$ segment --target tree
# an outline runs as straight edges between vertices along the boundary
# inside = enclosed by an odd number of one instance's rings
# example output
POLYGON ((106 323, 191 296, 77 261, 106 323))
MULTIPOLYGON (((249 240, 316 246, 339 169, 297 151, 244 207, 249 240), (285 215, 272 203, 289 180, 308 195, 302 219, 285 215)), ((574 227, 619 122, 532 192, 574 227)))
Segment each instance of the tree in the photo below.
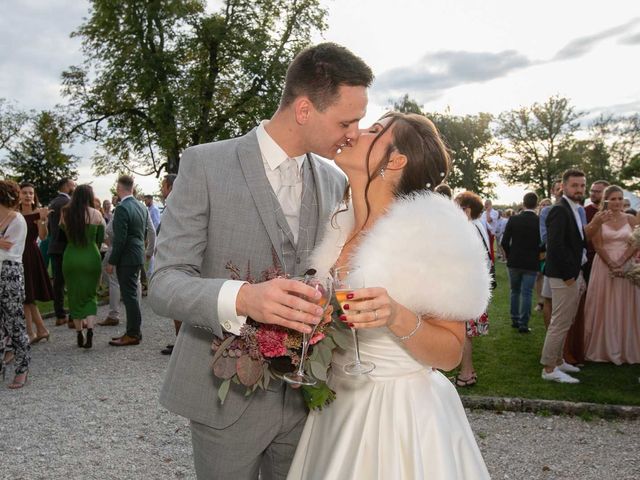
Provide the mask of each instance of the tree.
POLYGON ((76 178, 75 166, 76 160, 74 156, 64 153, 63 149, 68 140, 65 128, 65 119, 59 114, 49 111, 42 111, 34 120, 30 129, 10 152, 8 158, 8 164, 14 177, 20 182, 29 182, 33 184, 42 204, 48 204, 50 199, 56 195, 56 181, 63 177, 76 178))
MULTIPOLYGON (((20 110, 14 105, 9 102, 4 98, 0 98, 0 150, 9 153, 14 151, 15 147, 25 126, 30 119, 30 114, 20 110)), ((6 162, 6 157, 0 161, 0 175, 4 176, 8 174, 6 162)))
POLYGON ((492 196, 495 184, 488 179, 492 168, 491 157, 501 152, 501 147, 495 142, 491 128, 492 116, 486 113, 481 113, 477 115, 457 116, 451 115, 448 111, 444 113, 424 113, 417 102, 406 94, 393 104, 393 110, 405 113, 413 113, 425 116, 433 121, 446 143, 450 151, 452 159, 451 171, 446 181, 453 188, 461 188, 477 193, 482 196, 492 196))
POLYGON ((461 188, 474 192, 483 197, 492 197, 495 184, 489 178, 489 174, 492 170, 492 158, 502 152, 502 147, 494 139, 491 127, 493 117, 487 113, 480 113, 476 115, 455 116, 447 113, 430 113, 425 115, 432 120, 444 138, 451 152, 452 160, 452 170, 446 182, 453 188, 461 188))
POLYGON ((407 93, 396 102, 394 102, 393 106, 393 110, 404 113, 413 113, 417 114, 424 115, 422 109, 415 100, 411 99, 407 93))
POLYGON ((622 184, 627 188, 634 191, 639 192, 640 190, 640 153, 638 153, 633 156, 621 170, 620 173, 620 179, 622 184))
POLYGON ((73 35, 83 38, 84 65, 71 67, 63 75, 64 92, 77 112, 76 130, 89 139, 96 140, 101 147, 93 162, 98 174, 125 168, 143 170, 142 174, 177 173, 181 151, 188 146, 232 137, 246 132, 264 118, 270 117, 277 108, 287 66, 295 55, 308 44, 311 33, 325 29, 326 12, 318 0, 225 0, 219 12, 206 14, 204 0, 161 0, 135 1, 91 0, 92 9, 88 18, 73 35))
POLYGON ((637 163, 637 158, 640 151, 640 114, 626 116, 601 115, 591 126, 592 141, 601 145, 608 152, 610 160, 609 164, 612 175, 611 180, 621 184, 625 187, 638 189, 638 181, 633 179, 640 176, 637 163))
POLYGON ((608 147, 602 141, 595 139, 590 139, 588 140, 581 140, 573 142, 568 148, 559 151, 558 156, 560 165, 573 166, 579 168, 584 171, 588 182, 599 180, 605 180, 611 183, 617 183, 617 174, 612 169, 608 147))
POLYGON ((567 150, 571 147, 581 114, 577 113, 566 98, 555 96, 550 98, 543 104, 535 103, 530 107, 525 107, 500 114, 498 120, 497 135, 506 142, 506 163, 500 166, 501 175, 509 183, 522 183, 531 187, 544 196, 550 197, 554 181, 569 165, 560 158, 560 152, 567 150))

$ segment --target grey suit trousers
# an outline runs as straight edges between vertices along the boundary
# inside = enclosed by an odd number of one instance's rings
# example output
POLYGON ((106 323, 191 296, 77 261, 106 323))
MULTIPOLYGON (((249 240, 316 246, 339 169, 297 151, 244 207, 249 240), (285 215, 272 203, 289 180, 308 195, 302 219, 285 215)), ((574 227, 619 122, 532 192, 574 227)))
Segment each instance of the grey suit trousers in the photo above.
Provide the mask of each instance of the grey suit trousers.
POLYGON ((281 384, 280 388, 253 392, 256 397, 266 397, 256 401, 252 401, 247 410, 236 422, 225 428, 218 429, 191 420, 192 441, 195 469, 198 480, 256 480, 260 474, 260 480, 285 480, 307 417, 305 408, 301 408, 302 396, 300 391, 281 384), (217 456, 218 452, 225 452, 225 456, 217 456))

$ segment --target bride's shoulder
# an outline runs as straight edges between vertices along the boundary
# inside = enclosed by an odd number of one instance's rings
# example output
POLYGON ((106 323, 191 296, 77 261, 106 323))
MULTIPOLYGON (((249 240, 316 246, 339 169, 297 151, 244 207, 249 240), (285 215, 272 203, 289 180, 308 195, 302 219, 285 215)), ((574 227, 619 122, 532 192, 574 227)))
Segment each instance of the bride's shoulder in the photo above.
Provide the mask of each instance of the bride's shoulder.
POLYGON ((464 213, 457 204, 442 195, 431 193, 421 193, 403 197, 398 200, 389 212, 392 222, 411 224, 411 230, 422 230, 431 237, 446 237, 459 234, 467 234, 471 227, 464 213))

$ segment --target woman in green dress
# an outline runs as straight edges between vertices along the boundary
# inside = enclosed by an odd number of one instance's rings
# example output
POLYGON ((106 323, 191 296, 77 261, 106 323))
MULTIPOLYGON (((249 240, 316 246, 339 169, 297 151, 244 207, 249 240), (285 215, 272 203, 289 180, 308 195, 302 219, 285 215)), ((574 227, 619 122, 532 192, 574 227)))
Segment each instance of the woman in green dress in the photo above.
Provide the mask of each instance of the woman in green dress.
POLYGON ((80 185, 75 190, 69 203, 62 209, 61 224, 66 234, 68 242, 64 252, 62 267, 67 287, 68 301, 70 312, 77 334, 77 343, 79 347, 92 348, 93 328, 97 313, 97 290, 101 274, 101 264, 100 249, 104 236, 105 222, 100 212, 93 207, 94 199, 92 187, 88 185, 80 185), (83 333, 83 324, 87 326, 86 339, 83 333))

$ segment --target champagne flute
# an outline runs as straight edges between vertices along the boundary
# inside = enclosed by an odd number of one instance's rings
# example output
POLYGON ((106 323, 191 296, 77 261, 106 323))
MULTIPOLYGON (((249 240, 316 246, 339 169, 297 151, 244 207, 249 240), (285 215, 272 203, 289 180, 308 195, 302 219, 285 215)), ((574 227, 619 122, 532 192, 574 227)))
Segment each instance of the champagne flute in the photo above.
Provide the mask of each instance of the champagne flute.
MULTIPOLYGON (((336 298, 344 314, 344 304, 347 303, 347 294, 356 289, 364 288, 364 278, 361 270, 355 268, 345 267, 341 267, 336 269, 334 276, 334 289, 336 298)), ((362 361, 360 357, 358 334, 356 328, 350 328, 352 334, 355 347, 355 358, 354 362, 348 364, 343 367, 343 371, 349 375, 361 375, 369 373, 375 369, 375 363, 368 361, 362 361)))
MULTIPOLYGON (((302 350, 297 371, 284 374, 283 379, 288 383, 298 385, 315 385, 317 382, 315 378, 309 375, 304 372, 304 363, 308 349, 310 340, 313 336, 319 324, 313 326, 311 333, 303 333, 302 342, 302 350)), ((314 288, 321 293, 320 299, 314 300, 301 296, 301 298, 316 303, 322 307, 324 313, 329 305, 332 293, 332 278, 328 276, 324 278, 320 278, 314 275, 305 275, 305 277, 298 277, 293 279, 301 281, 314 288)))

